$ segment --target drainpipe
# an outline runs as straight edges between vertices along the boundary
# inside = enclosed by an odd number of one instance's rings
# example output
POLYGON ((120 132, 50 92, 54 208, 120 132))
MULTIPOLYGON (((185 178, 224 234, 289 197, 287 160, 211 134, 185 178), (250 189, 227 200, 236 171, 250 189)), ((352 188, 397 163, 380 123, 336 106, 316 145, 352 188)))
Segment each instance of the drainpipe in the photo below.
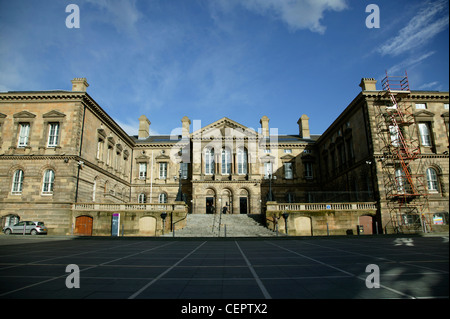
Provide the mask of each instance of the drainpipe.
MULTIPOLYGON (((80 160, 81 158, 83 141, 84 129, 85 121, 86 105, 84 104, 83 116, 81 133, 80 146, 79 155, 80 160)), ((81 166, 82 165, 78 164, 77 177, 76 188, 75 199, 75 203, 77 203, 78 199, 79 182, 79 178, 81 166)))

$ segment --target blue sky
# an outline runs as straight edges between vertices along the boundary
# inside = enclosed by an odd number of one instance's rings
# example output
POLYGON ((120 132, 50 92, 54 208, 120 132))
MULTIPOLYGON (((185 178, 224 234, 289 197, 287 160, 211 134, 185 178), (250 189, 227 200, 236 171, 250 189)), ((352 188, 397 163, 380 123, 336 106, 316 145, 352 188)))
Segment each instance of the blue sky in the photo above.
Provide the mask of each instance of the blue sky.
POLYGON ((0 0, 0 91, 71 89, 70 80, 76 77, 86 77, 90 85, 87 92, 130 134, 137 134, 139 116, 144 114, 150 119, 152 134, 169 134, 181 125, 181 118, 186 115, 192 120, 200 120, 203 127, 225 116, 246 126, 258 129, 260 118, 265 115, 270 118, 269 127, 278 128, 279 134, 298 134, 297 121, 302 114, 309 115, 311 134, 322 134, 360 91, 359 83, 362 77, 373 77, 380 81, 387 70, 390 75, 403 75, 407 69, 411 89, 448 91, 449 65, 449 0, 369 0, 105 0, 20 0, 12 1, 0 0), (78 4, 80 11, 80 28, 66 28, 66 5, 78 4), (366 7, 374 3, 380 8, 380 28, 366 28, 366 7))

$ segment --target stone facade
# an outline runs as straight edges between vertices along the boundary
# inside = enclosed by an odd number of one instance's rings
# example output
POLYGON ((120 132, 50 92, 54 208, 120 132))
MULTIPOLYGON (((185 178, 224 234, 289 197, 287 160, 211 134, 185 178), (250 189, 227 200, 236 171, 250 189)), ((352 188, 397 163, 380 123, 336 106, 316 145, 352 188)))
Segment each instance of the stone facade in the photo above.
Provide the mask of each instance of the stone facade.
MULTIPOLYGON (((270 119, 264 115, 260 120, 261 127, 255 130, 225 117, 205 126, 186 117, 181 118, 181 136, 149 136, 151 121, 143 114, 139 119, 139 132, 137 136, 129 136, 86 92, 89 85, 83 77, 72 80, 72 91, 8 92, 0 94, 0 189, 0 216, 4 225, 19 219, 44 221, 52 234, 76 234, 81 226, 77 224, 84 216, 91 220, 94 235, 110 235, 112 213, 121 213, 122 230, 128 235, 157 235, 163 232, 162 212, 170 212, 170 221, 182 220, 183 212, 198 214, 217 213, 225 209, 228 214, 267 214, 271 219, 276 212, 268 213, 269 202, 285 203, 376 202, 378 209, 367 212, 378 226, 377 232, 395 232, 386 189, 386 168, 382 161, 384 154, 381 134, 378 110, 389 105, 384 92, 376 89, 376 82, 372 79, 363 79, 361 83, 362 90, 328 129, 321 135, 310 135, 308 115, 302 115, 297 122, 299 130, 291 135, 280 135, 269 125, 270 119), (173 203, 186 205, 174 210, 173 203)), ((420 141, 419 123, 424 123, 431 133, 427 145, 420 144, 420 165, 411 168, 421 171, 427 186, 427 169, 432 168, 436 174, 436 181, 431 181, 425 213, 443 213, 443 228, 448 222, 448 155, 449 139, 448 116, 448 92, 425 92, 411 91, 408 97, 413 106, 414 125, 410 128, 420 141)), ((330 232, 339 234, 358 225, 361 212, 329 212, 313 216, 306 212, 290 210, 294 234, 302 234, 305 220, 300 218, 312 218, 309 223, 316 234, 323 234, 326 224, 330 232)), ((166 230, 171 230, 167 223, 166 230)))

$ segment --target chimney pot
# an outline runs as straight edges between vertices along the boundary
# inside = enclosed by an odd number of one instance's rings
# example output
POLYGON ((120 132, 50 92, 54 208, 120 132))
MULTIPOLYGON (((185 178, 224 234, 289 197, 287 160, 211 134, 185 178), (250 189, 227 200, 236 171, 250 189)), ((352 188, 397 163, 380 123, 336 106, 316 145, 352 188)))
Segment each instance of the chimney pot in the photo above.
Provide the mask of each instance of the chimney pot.
POLYGON ((86 92, 86 90, 89 85, 87 82, 86 78, 75 78, 71 81, 72 83, 72 91, 82 92, 86 92))
POLYGON ((190 126, 191 122, 189 118, 186 116, 184 116, 181 121, 182 123, 182 138, 187 137, 189 137, 190 131, 190 126))
POLYGON ((262 133, 263 137, 265 138, 269 137, 269 118, 267 116, 263 116, 260 121, 262 133))
POLYGON ((150 128, 149 130, 149 128, 151 123, 145 115, 141 115, 139 118, 139 125, 138 138, 140 139, 144 139, 149 137, 150 128))
POLYGON ((303 114, 300 118, 297 123, 299 126, 299 133, 300 137, 306 139, 310 139, 309 121, 309 117, 307 115, 303 114))
POLYGON ((359 85, 362 89, 362 91, 376 91, 376 83, 377 81, 373 78, 362 78, 360 85, 359 85))

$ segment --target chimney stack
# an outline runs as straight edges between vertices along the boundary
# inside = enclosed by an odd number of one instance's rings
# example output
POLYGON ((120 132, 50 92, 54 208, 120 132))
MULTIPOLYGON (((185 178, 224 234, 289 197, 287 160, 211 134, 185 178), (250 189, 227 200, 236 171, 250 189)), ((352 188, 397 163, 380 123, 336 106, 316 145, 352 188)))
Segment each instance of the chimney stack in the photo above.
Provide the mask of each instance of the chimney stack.
POLYGON ((189 137, 190 131, 190 126, 191 122, 189 118, 186 116, 184 116, 181 121, 182 123, 182 138, 189 137))
POLYGON ((138 138, 141 139, 145 139, 149 137, 150 128, 149 130, 149 128, 151 123, 145 115, 141 115, 139 118, 139 125, 138 138))
POLYGON ((307 115, 303 114, 300 118, 297 123, 299 126, 299 133, 300 137, 306 139, 310 139, 309 121, 309 117, 307 115))
POLYGON ((377 81, 373 78, 362 78, 360 85, 359 85, 362 89, 362 91, 376 91, 376 83, 377 81))
POLYGON ((269 134, 269 118, 267 116, 263 116, 260 121, 261 125, 262 134, 264 138, 266 138, 270 137, 269 134))
POLYGON ((72 83, 72 91, 82 92, 86 92, 86 90, 89 85, 87 82, 86 78, 75 78, 71 81, 72 83))

